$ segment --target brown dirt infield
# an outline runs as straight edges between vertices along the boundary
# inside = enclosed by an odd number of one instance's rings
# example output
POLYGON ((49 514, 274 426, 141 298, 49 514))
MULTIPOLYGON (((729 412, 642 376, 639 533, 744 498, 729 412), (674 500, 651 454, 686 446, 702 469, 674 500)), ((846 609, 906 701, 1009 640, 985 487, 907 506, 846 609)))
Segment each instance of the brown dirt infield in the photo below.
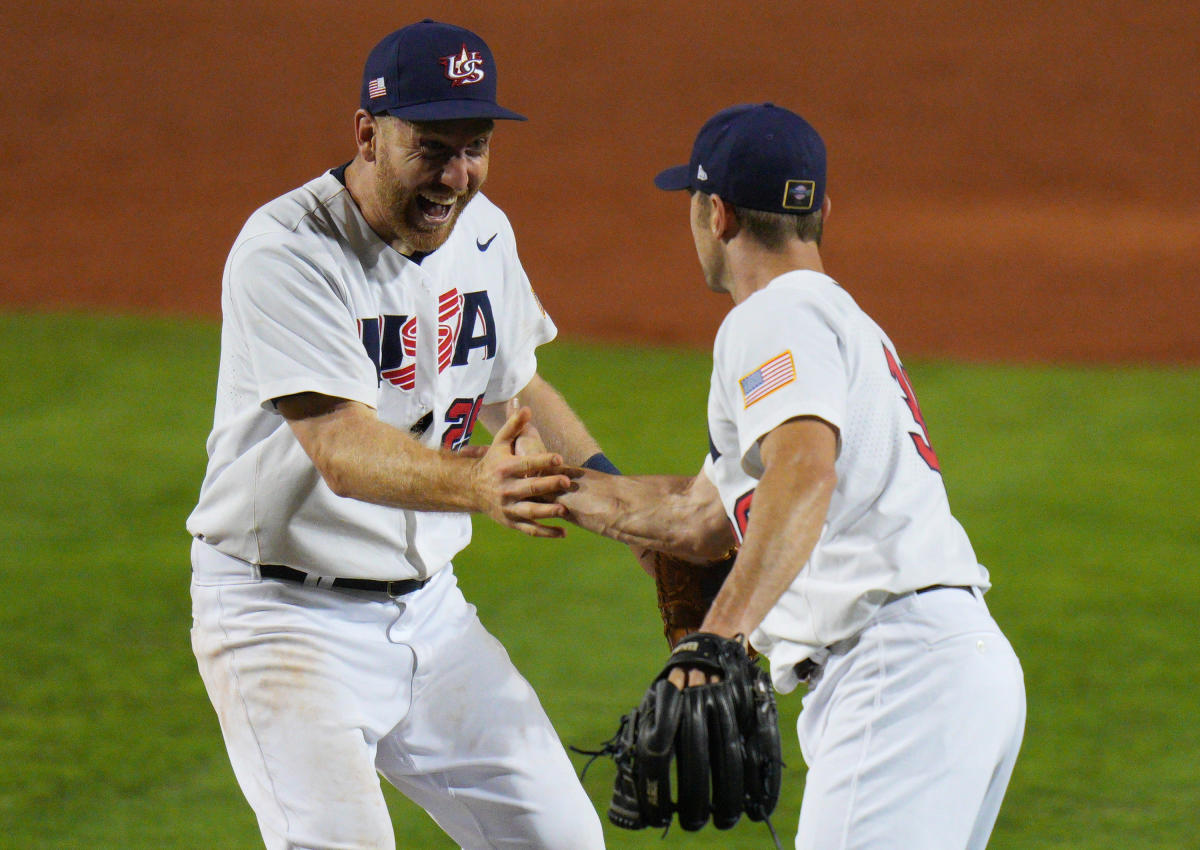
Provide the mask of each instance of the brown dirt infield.
POLYGON ((729 302, 704 290, 692 252, 682 197, 655 191, 649 181, 659 168, 684 161, 696 128, 716 109, 738 102, 772 100, 804 113, 827 137, 834 213, 826 232, 826 266, 889 331, 905 354, 1023 361, 1200 362, 1198 271, 1200 267, 1200 111, 1195 110, 1200 4, 1180 0, 986 3, 929 2, 659 2, 429 3, 172 0, 163 3, 8 0, 0 11, 6 47, 0 62, 3 271, 0 306, 34 309, 75 308, 216 315, 223 257, 246 216, 258 205, 348 158, 362 58, 383 33, 426 15, 472 27, 487 38, 499 60, 501 101, 532 119, 499 129, 488 190, 513 219, 529 275, 565 335, 707 345, 729 302))

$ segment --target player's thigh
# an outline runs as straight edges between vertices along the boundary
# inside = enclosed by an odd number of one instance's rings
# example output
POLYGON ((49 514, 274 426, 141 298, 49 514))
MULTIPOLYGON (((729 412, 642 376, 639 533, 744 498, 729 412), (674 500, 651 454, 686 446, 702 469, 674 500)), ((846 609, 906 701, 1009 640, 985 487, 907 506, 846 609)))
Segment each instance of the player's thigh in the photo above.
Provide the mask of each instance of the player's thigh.
POLYGON ((995 768, 986 786, 966 850, 982 850, 986 847, 999 812, 1022 744, 1026 715, 1026 700, 1023 674, 1017 657, 1005 641, 1005 647, 990 647, 995 650, 996 671, 990 682, 994 700, 973 719, 975 726, 964 733, 978 736, 981 743, 981 752, 991 751, 995 768), (997 682, 1004 682, 1007 676, 1007 686, 997 687, 997 682))
POLYGON ((989 618, 980 618, 978 632, 969 626, 940 636, 903 622, 868 631, 849 657, 835 660, 825 692, 813 694, 800 717, 801 737, 810 763, 796 846, 808 850, 857 847, 964 848, 989 815, 993 822, 1000 797, 1007 782, 1024 718, 1024 694, 1015 654, 989 618))
POLYGON ((246 586, 193 588, 196 614, 192 640, 202 676, 216 711, 235 775, 257 818, 268 848, 393 848, 392 829, 374 766, 375 751, 364 735, 365 713, 354 691, 354 672, 338 660, 338 654, 311 625, 311 612, 296 611, 271 596, 278 588, 246 586))
POLYGON ((517 847, 580 850, 604 847, 599 819, 531 685, 516 670, 503 646, 472 616, 435 645, 418 646, 412 706, 405 721, 379 744, 378 768, 400 791, 426 809, 439 825, 465 848, 517 847))

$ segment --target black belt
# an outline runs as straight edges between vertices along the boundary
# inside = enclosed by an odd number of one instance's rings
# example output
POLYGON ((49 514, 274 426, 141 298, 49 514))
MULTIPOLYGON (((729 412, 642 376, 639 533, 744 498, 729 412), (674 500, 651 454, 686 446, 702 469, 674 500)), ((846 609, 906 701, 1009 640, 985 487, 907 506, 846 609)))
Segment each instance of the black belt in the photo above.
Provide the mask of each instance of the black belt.
MULTIPOLYGON (((806 658, 794 665, 793 671, 800 681, 807 681, 818 669, 820 665, 811 658, 806 658)), ((931 591, 943 589, 956 589, 965 591, 974 596, 974 588, 969 586, 963 586, 936 584, 915 590, 913 594, 923 594, 931 591)))
POLYGON ((937 584, 918 589, 913 593, 920 594, 936 590, 945 589, 955 589, 962 590, 974 595, 974 588, 970 586, 961 586, 937 584))
MULTIPOLYGON (((393 597, 402 596, 420 589, 428 583, 429 579, 412 579, 385 581, 379 580, 344 578, 325 579, 321 577, 316 579, 317 586, 385 593, 393 597)), ((302 571, 283 565, 264 564, 259 567, 260 575, 264 578, 276 579, 306 584, 310 583, 310 575, 302 571)))

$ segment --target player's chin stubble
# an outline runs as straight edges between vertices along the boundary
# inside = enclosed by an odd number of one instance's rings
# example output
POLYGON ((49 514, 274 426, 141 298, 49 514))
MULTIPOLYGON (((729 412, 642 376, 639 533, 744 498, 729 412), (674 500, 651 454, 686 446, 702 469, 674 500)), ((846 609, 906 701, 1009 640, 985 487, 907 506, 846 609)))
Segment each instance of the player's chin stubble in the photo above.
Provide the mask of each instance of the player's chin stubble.
POLYGON ((419 189, 411 188, 393 172, 387 156, 381 155, 377 162, 374 185, 377 207, 390 236, 387 240, 404 253, 414 252, 429 253, 441 247, 449 237, 463 209, 479 190, 479 185, 468 187, 467 191, 456 199, 453 208, 444 222, 433 223, 423 213, 419 199, 419 189))
POLYGON ((402 209, 392 212, 401 224, 397 232, 403 242, 418 252, 429 253, 441 247, 449 237, 463 210, 477 190, 462 195, 455 201, 454 206, 445 222, 434 225, 428 224, 417 198, 417 193, 407 193, 402 209))
POLYGON ((403 247, 403 253, 415 252, 428 253, 440 248, 448 239, 464 208, 479 190, 478 186, 471 187, 462 195, 456 198, 452 209, 444 221, 434 222, 424 214, 420 200, 420 190, 407 187, 399 180, 389 176, 385 165, 377 175, 375 191, 379 200, 378 208, 392 237, 389 241, 396 247, 403 247))

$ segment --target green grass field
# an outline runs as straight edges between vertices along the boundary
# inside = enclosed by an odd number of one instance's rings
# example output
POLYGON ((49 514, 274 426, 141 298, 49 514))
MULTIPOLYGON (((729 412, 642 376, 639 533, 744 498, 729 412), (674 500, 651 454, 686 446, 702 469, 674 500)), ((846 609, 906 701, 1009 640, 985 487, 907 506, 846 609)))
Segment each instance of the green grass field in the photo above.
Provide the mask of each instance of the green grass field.
MULTIPOLYGON (((0 362, 5 373, 0 505, 0 848, 260 848, 255 823, 237 788, 189 649, 188 540, 183 524, 202 479, 216 368, 219 329, 212 323, 51 315, 0 315, 0 362)), ((1200 685, 1190 656, 1200 645, 1200 496, 1200 370, 1017 367, 908 362, 956 510, 996 582, 988 601, 1022 658, 1030 703, 1025 745, 991 846, 1000 850, 1196 848, 1199 819, 1200 685)), ((534 541, 478 521, 476 541, 457 563, 462 586, 540 694, 564 741, 587 747, 608 737, 666 657, 650 584, 622 547, 576 531, 561 541, 534 541)), ((708 357, 702 352, 605 348, 559 342, 544 350, 541 372, 571 400, 614 459, 625 471, 695 473, 704 455, 708 357)), ((764 848, 771 845, 764 826, 745 822, 728 832, 631 833, 606 827, 610 847, 764 848)), ((787 768, 776 824, 789 847, 804 779, 794 731, 799 693, 780 699, 787 768)), ((421 811, 391 793, 399 847, 451 847, 421 811)), ((613 768, 597 762, 584 783, 601 811, 606 807, 613 768)))

